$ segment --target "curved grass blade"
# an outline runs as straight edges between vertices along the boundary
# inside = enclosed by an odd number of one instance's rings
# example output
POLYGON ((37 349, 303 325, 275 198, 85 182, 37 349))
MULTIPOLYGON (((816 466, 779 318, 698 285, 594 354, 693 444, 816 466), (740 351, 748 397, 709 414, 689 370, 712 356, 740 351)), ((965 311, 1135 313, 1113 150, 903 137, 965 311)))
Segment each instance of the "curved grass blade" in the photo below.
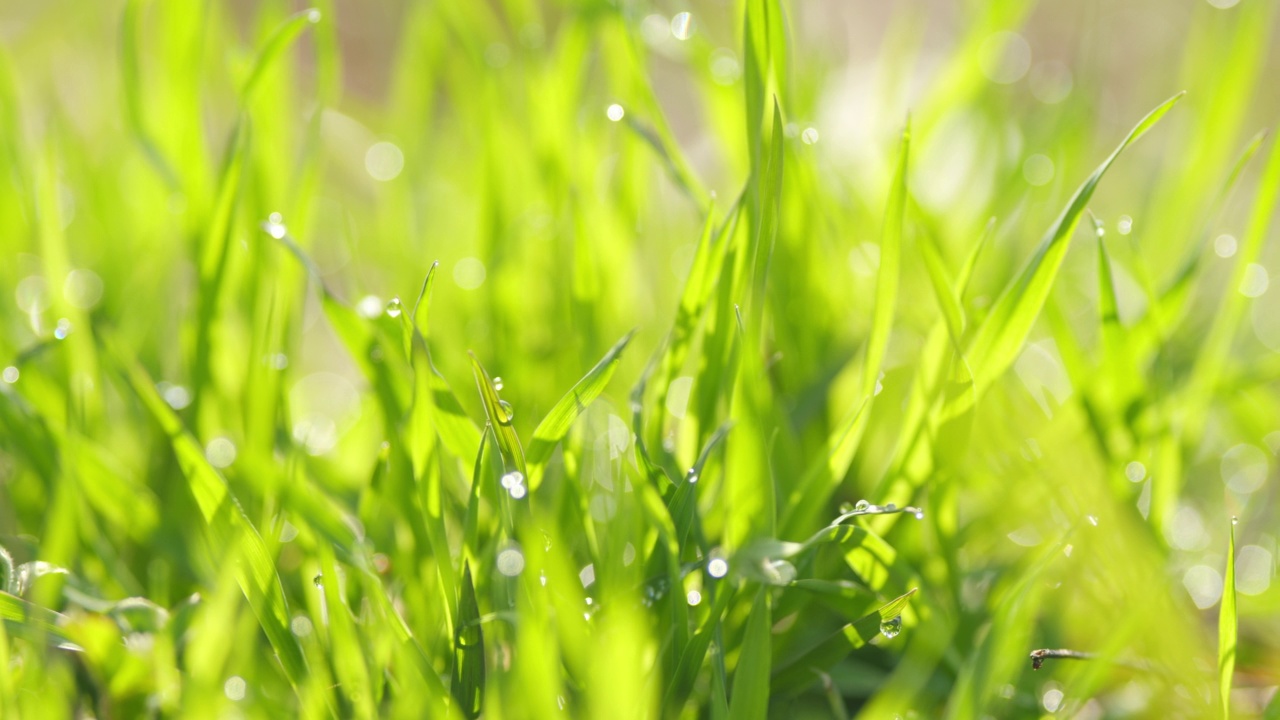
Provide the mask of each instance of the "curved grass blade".
POLYGON ((300 687, 308 673, 306 660, 290 627, 291 618, 281 582, 265 543, 222 477, 208 462, 201 447, 155 388, 155 384, 140 365, 129 357, 111 336, 104 336, 103 341, 109 354, 133 391, 166 434, 193 496, 205 520, 210 547, 221 549, 239 546, 236 578, 279 659, 287 677, 295 689, 300 687))
POLYGON ((565 394, 547 414, 535 429, 526 458, 529 468, 529 488, 535 491, 540 484, 544 469, 555 447, 566 434, 574 421, 602 392, 615 371, 622 353, 637 331, 632 330, 615 344, 588 373, 565 394))
POLYGON ((321 18, 320 10, 312 8, 295 13, 276 29, 258 54, 252 69, 241 90, 242 106, 249 106, 255 98, 263 78, 274 66, 277 60, 307 25, 319 22, 321 18))
MULTIPOLYGON (((980 327, 970 347, 968 357, 975 374, 976 391, 979 395, 1014 362, 1047 299, 1070 243, 1070 239, 1086 206, 1102 177, 1125 149, 1148 131, 1180 100, 1184 93, 1179 93, 1152 110, 1130 132, 1109 157, 1104 160, 1077 190, 1061 214, 1046 233, 1039 247, 1014 283, 1006 289, 987 318, 980 327)), ((958 414, 966 408, 968 395, 960 395, 949 414, 958 414)))
POLYGON ((1222 717, 1226 720, 1230 718, 1230 697, 1237 651, 1238 629, 1236 597, 1235 562, 1235 548, 1234 531, 1237 520, 1233 516, 1229 530, 1229 538, 1223 592, 1219 617, 1219 637, 1218 660, 1219 683, 1222 717))

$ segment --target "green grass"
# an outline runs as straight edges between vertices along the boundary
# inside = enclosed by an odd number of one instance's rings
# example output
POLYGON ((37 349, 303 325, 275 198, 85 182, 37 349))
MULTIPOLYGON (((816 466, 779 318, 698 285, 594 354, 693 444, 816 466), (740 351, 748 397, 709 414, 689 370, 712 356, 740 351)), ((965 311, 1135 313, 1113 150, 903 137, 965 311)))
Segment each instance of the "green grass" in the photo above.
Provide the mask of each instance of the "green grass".
POLYGON ((1277 3, 936 3, 533 0, 295 5, 62 0, 0 9, 0 718, 493 717, 1280 717, 1280 584, 1275 581, 1280 397, 1280 330, 1269 277, 1280 274, 1277 3))

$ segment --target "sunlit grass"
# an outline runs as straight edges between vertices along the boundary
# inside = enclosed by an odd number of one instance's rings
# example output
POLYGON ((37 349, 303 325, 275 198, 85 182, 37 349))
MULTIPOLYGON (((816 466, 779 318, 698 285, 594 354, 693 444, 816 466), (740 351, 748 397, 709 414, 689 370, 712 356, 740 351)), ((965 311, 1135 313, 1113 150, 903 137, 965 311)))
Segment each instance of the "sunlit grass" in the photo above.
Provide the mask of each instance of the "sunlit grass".
POLYGON ((606 2, 207 4, 68 1, 0 10, 0 328, 0 717, 1037 717, 1277 717, 1276 465, 1280 444, 1280 316, 1273 308, 1280 145, 1267 135, 1280 113, 1275 3, 1114 4, 940 3, 606 2))

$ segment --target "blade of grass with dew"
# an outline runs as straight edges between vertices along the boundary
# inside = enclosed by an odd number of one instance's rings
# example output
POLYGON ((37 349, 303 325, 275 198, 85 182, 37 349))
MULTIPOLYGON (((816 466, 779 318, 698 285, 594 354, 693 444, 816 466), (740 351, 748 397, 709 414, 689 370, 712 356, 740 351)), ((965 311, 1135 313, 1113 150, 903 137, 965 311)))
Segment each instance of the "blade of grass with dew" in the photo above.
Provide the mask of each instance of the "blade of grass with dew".
POLYGON ((525 455, 518 436, 512 424, 513 418, 510 407, 501 400, 490 376, 473 353, 469 353, 477 386, 484 408, 502 455, 506 472, 520 472, 524 477, 528 477, 525 455))
POLYGON ((623 352, 635 334, 634 329, 612 346, 595 366, 564 395, 544 417, 535 430, 525 459, 528 466, 530 490, 536 490, 541 483, 545 467, 555 447, 566 434, 574 421, 606 387, 615 370, 623 352))
POLYGON ((813 670, 826 671, 851 652, 864 646, 881 633, 882 624, 900 616, 918 589, 914 588, 890 601, 871 613, 843 627, 827 638, 792 655, 779 663, 768 683, 769 691, 776 695, 791 694, 802 690, 819 679, 813 670))
POLYGON ((1227 554, 1223 591, 1218 622, 1218 667, 1220 700, 1223 720, 1230 720, 1231 691, 1237 654, 1238 634, 1235 557, 1236 552, 1234 534, 1237 519, 1233 516, 1229 530, 1227 554))
MULTIPOLYGON (((967 355, 975 373, 976 390, 979 395, 1012 364, 1023 345, 1048 296, 1081 215, 1102 177, 1125 149, 1152 128, 1182 97, 1181 92, 1155 108, 1140 121, 1112 153, 1077 190, 1062 213, 1045 234, 1038 249, 1013 284, 1006 289, 978 330, 967 355)), ((948 413, 955 416, 967 408, 962 399, 948 413)))
POLYGON ((136 361, 131 361, 112 336, 102 336, 106 350, 135 394, 167 436, 206 523, 211 547, 229 548, 234 543, 239 543, 242 555, 238 563, 237 580, 269 640, 291 685, 298 688, 307 676, 307 664, 295 637, 290 630, 290 618, 282 584, 262 539, 231 492, 225 481, 208 462, 201 447, 155 389, 155 385, 136 361))

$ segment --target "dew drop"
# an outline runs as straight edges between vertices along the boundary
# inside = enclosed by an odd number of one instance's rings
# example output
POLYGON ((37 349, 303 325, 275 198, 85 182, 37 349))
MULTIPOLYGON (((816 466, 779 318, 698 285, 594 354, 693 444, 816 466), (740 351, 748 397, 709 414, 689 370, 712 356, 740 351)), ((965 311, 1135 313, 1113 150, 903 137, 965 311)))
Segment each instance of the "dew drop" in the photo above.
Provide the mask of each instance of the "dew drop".
POLYGON ((866 499, 861 499, 855 504, 854 509, 856 511, 864 511, 869 510, 870 504, 866 499))
POLYGON ((722 578, 728 573, 728 564, 723 558, 714 558, 707 563, 707 572, 713 577, 718 578, 722 578))
POLYGON ((499 404, 506 416, 507 422, 508 424, 514 417, 514 413, 512 405, 508 402, 500 399, 499 404))
POLYGON ((625 115, 625 109, 619 104, 615 103, 608 106, 606 110, 606 115, 609 120, 613 122, 619 122, 625 115))
POLYGON ((901 631, 902 621, 900 616, 896 616, 890 619, 881 621, 880 631, 887 639, 891 639, 899 635, 901 631))
POLYGON ((73 326, 69 320, 65 318, 60 318, 57 323, 54 332, 54 337, 59 340, 63 340, 70 335, 73 326))
POLYGON ((504 383, 502 378, 499 376, 493 378, 493 383, 495 390, 500 391, 504 389, 504 383))
POLYGON ((393 297, 387 304, 385 310, 388 317, 397 318, 402 314, 402 303, 398 297, 393 297))
POLYGON ((838 509, 840 514, 843 515, 848 514, 854 511, 854 505, 847 501, 840 503, 838 509))
POLYGON ((671 34, 677 39, 682 41, 687 40, 693 35, 693 19, 691 13, 687 12, 681 12, 673 16, 670 25, 671 34))
POLYGON ((1117 228, 1120 235, 1129 235, 1132 230, 1133 221, 1131 217, 1127 215, 1123 215, 1118 219, 1117 228))
POLYGON ((516 485, 509 489, 510 496, 514 499, 517 500, 523 499, 526 495, 527 491, 524 485, 516 485))
POLYGON ((503 488, 509 490, 518 485, 524 484, 524 475, 518 471, 513 471, 502 476, 500 481, 503 488))
POLYGON ((689 483, 697 483, 699 478, 699 477, 695 469, 691 468, 686 475, 686 481, 689 483))
POLYGON ((887 512, 892 512, 897 510, 896 504, 892 503, 888 503, 884 508, 887 512))
POLYGON ((0 375, 4 382, 9 384, 13 384, 17 382, 20 376, 20 372, 18 368, 14 366, 7 366, 0 375))
POLYGON ((1231 521, 1233 526, 1238 525, 1239 520, 1237 516, 1232 516, 1231 521))
POLYGON ((918 510, 914 513, 914 517, 918 520, 923 520, 924 516, 924 512, 922 510, 918 510))
POLYGON ((688 591, 687 596, 687 603, 691 606, 696 606, 700 604, 702 599, 701 593, 697 589, 688 591))

